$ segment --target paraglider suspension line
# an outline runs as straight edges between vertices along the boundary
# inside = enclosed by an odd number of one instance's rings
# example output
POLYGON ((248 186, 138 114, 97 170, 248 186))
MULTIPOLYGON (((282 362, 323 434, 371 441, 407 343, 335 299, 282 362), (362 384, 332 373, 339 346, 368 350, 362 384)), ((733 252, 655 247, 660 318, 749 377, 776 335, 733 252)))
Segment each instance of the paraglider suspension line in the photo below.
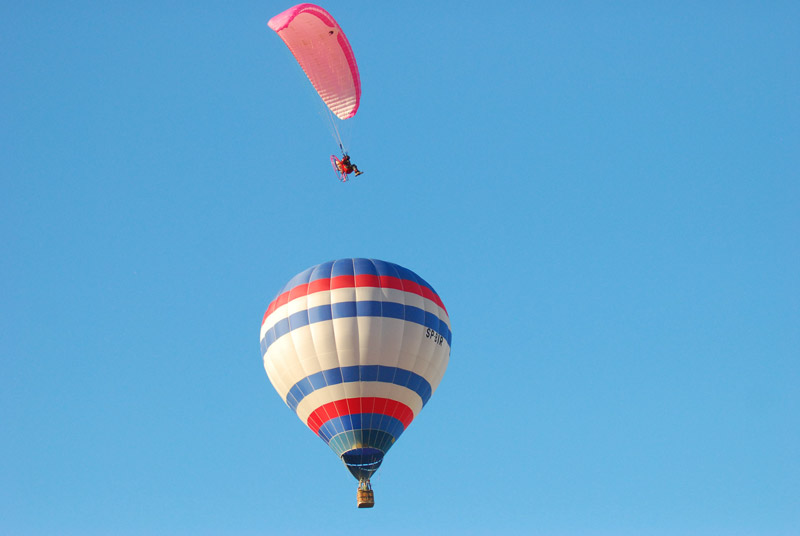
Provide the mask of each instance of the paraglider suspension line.
POLYGON ((331 132, 335 139, 343 154, 346 154, 346 151, 344 147, 344 141, 341 133, 339 127, 339 119, 334 115, 332 111, 323 104, 323 108, 327 115, 328 122, 331 132))

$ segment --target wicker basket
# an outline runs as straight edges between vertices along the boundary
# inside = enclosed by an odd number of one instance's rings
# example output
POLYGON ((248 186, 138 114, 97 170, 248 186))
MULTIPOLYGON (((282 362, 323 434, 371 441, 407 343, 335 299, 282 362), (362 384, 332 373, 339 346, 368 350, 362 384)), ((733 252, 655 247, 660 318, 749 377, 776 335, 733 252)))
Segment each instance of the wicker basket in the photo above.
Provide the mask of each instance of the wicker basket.
POLYGON ((373 490, 369 489, 357 489, 357 500, 358 508, 370 508, 374 506, 374 494, 373 490))

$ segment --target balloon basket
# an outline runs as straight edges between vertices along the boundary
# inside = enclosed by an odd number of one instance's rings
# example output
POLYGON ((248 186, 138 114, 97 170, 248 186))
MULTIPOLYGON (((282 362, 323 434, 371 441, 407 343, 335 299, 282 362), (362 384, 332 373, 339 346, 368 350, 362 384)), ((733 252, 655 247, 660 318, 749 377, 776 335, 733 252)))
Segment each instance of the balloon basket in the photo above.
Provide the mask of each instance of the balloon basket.
POLYGON ((372 508, 374 505, 374 493, 372 489, 358 489, 357 494, 357 504, 358 508, 372 508))

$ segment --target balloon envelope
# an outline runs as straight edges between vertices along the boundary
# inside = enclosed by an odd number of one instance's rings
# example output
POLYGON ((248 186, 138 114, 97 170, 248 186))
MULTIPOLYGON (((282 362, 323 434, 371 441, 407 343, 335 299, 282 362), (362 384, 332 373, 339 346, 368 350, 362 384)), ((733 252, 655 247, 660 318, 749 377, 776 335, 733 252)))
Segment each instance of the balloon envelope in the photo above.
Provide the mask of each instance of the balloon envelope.
POLYGON ((260 336, 265 369, 272 384, 286 403, 308 427, 329 445, 358 480, 367 481, 380 465, 385 454, 426 404, 442 379, 449 359, 451 336, 449 317, 441 299, 431 286, 412 271, 392 263, 371 259, 356 258, 327 262, 307 269, 290 280, 273 300, 263 318, 260 336))
POLYGON ((305 3, 297 5, 277 15, 268 21, 268 26, 278 34, 288 47, 318 93, 330 110, 340 119, 347 119, 354 116, 359 106, 361 92, 360 77, 355 58, 350 44, 341 28, 329 13, 319 6, 305 3))

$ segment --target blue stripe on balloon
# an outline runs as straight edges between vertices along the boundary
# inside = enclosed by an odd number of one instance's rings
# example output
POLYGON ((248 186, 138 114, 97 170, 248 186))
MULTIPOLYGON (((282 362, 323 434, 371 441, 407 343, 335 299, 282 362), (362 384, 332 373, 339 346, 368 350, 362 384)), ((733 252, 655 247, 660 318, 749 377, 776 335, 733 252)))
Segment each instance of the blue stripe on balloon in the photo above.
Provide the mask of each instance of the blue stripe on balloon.
POLYGON ((347 415, 330 419, 321 426, 318 433, 321 438, 327 443, 335 436, 341 433, 352 430, 360 430, 364 431, 373 430, 379 430, 387 433, 397 439, 404 430, 402 422, 395 418, 380 414, 369 413, 347 415))
POLYGON ((332 385, 361 381, 366 381, 388 383, 408 388, 419 395, 424 406, 432 395, 432 389, 430 383, 423 377, 413 372, 395 367, 380 365, 356 365, 344 367, 328 369, 308 376, 299 381, 290 389, 286 399, 287 404, 295 411, 302 400, 316 390, 332 385))
POLYGON ((261 342, 262 356, 277 339, 293 330, 315 323, 339 318, 362 317, 378 317, 399 319, 418 324, 431 329, 442 335, 449 345, 451 344, 451 332, 446 322, 442 320, 436 315, 414 306, 399 303, 382 301, 351 301, 317 306, 291 314, 288 318, 281 319, 268 330, 261 342))

